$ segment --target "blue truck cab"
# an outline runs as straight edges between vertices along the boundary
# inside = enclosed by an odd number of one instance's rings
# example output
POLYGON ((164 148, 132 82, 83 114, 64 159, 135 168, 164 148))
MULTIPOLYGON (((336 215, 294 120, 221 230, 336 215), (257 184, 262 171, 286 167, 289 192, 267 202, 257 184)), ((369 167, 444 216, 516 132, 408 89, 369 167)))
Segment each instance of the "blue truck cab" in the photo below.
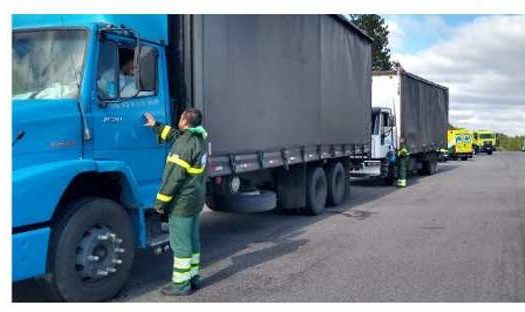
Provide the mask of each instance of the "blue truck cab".
POLYGON ((43 276, 58 299, 70 301, 99 301, 112 298, 127 281, 136 248, 152 248, 156 253, 169 250, 167 233, 162 229, 162 218, 152 210, 168 149, 144 123, 143 113, 150 112, 161 122, 174 125, 186 107, 196 107, 204 112, 204 125, 208 130, 206 179, 207 205, 212 210, 235 212, 261 212, 276 208, 313 216, 323 213, 326 206, 336 206, 344 203, 349 186, 349 171, 370 155, 372 40, 343 16, 328 15, 13 15, 12 73, 13 113, 12 127, 13 179, 12 236, 14 281, 43 276))
POLYGON ((169 96, 165 50, 167 45, 167 15, 127 16, 123 15, 13 15, 13 114, 12 118, 13 136, 13 201, 12 214, 13 280, 17 281, 38 276, 46 276, 59 298, 66 300, 104 300, 112 297, 122 286, 132 265, 134 249, 160 245, 166 242, 166 236, 146 225, 160 181, 168 146, 159 143, 150 128, 144 127, 143 112, 151 112, 159 120, 169 123, 177 116, 169 96), (131 64, 132 76, 126 76, 122 69, 127 61, 131 64))

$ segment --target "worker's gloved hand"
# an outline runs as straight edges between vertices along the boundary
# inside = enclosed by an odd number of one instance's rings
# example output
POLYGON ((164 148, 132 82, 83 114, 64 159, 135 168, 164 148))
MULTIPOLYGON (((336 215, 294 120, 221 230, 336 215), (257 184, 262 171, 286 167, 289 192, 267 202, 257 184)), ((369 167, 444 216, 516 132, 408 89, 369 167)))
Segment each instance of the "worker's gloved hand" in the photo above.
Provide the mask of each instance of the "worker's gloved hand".
POLYGON ((149 127, 153 127, 155 125, 156 121, 156 120, 152 114, 148 112, 145 112, 143 116, 146 121, 146 124, 145 122, 144 126, 149 127))
POLYGON ((154 206, 155 211, 159 214, 162 215, 164 214, 164 210, 163 207, 158 206, 154 206))

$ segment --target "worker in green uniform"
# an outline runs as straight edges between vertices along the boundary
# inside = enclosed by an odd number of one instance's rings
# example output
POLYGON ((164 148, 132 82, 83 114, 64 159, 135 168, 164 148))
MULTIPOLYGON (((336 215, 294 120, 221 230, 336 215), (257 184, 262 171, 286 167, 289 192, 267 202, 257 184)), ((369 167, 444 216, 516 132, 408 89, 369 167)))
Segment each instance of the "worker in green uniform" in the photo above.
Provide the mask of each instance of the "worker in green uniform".
POLYGON ((170 243, 174 256, 172 283, 161 290, 164 295, 188 295, 192 289, 199 289, 200 242, 199 237, 199 215, 203 208, 205 200, 205 169, 207 157, 205 150, 205 140, 207 136, 205 129, 201 126, 203 116, 199 110, 191 108, 185 110, 182 114, 178 124, 178 129, 160 123, 149 113, 144 114, 146 121, 145 126, 151 127, 162 143, 173 143, 167 158, 160 189, 156 196, 154 207, 159 214, 169 214, 169 233, 170 243))
POLYGON ((405 139, 402 137, 400 140, 400 147, 397 151, 398 171, 397 187, 406 187, 407 169, 409 158, 410 155, 409 150, 405 143, 405 139))

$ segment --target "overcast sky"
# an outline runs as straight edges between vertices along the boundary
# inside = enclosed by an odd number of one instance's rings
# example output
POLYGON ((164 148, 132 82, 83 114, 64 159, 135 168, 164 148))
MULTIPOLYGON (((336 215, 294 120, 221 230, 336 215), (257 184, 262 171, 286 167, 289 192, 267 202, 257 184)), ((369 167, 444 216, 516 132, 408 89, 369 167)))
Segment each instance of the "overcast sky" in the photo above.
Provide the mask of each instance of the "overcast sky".
POLYGON ((491 129, 511 135, 525 135, 525 15, 506 16, 498 15, 477 16, 473 15, 385 15, 390 32, 389 38, 392 57, 400 62, 404 69, 448 87, 450 94, 449 119, 452 125, 474 129, 491 129))

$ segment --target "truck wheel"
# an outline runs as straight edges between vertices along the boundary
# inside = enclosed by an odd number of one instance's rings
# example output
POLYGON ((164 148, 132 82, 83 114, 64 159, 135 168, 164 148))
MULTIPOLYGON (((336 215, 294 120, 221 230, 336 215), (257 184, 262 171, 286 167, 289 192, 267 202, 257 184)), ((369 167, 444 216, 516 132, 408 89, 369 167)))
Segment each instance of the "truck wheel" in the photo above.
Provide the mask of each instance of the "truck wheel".
POLYGON ((243 213, 249 213, 262 212, 274 209, 276 207, 277 201, 276 193, 271 191, 261 190, 251 192, 244 192, 224 194, 218 193, 214 194, 208 199, 207 204, 209 208, 215 211, 219 211, 243 213))
POLYGON ((466 156, 462 156, 461 159, 463 161, 465 161, 469 158, 466 156))
POLYGON ((327 194, 327 181, 325 173, 322 167, 309 168, 307 176, 306 195, 306 206, 300 210, 305 214, 310 215, 317 215, 321 214, 324 210, 326 204, 327 194))
POLYGON ((488 151, 487 152, 488 155, 492 155, 492 151, 490 150, 488 151))
POLYGON ((329 165, 327 169, 326 175, 327 181, 327 202, 329 206, 338 206, 344 201, 347 182, 345 177, 345 173, 343 165, 339 162, 336 162, 329 165))
POLYGON ((112 200, 100 198, 85 198, 71 203, 66 212, 53 229, 49 254, 49 270, 53 276, 49 286, 53 294, 60 300, 71 301, 104 301, 112 298, 122 287, 127 280, 134 256, 134 240, 131 222, 129 216, 121 206, 112 200))
POLYGON ((437 171, 438 164, 437 160, 433 160, 431 163, 431 173, 429 174, 433 175, 436 174, 438 170, 437 171))
POLYGON ((426 175, 434 175, 437 171, 437 160, 430 160, 423 162, 423 164, 422 173, 426 175))

